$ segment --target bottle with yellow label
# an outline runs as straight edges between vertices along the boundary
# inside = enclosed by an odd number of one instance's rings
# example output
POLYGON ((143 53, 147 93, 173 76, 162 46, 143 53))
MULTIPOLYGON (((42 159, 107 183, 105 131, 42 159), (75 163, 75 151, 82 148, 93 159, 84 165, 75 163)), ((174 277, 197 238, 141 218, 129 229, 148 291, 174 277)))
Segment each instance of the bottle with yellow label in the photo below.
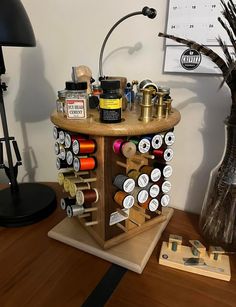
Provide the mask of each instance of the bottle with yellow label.
POLYGON ((119 91, 120 87, 120 81, 118 80, 102 80, 101 83, 101 87, 103 91, 103 92, 100 96, 100 100, 99 104, 100 108, 100 121, 104 123, 116 123, 121 122, 122 100, 122 96, 119 91))

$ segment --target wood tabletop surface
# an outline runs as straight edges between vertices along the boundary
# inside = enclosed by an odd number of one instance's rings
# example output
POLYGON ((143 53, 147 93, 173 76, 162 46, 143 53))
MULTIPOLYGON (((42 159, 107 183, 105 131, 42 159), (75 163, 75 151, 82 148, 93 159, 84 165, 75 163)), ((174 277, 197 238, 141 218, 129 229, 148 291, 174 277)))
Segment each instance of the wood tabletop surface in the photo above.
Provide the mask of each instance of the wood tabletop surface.
MULTIPOLYGON (((6 228, 0 227, 0 307, 33 307, 37 306, 48 307, 65 307, 81 306, 111 266, 109 262, 83 252, 47 237, 48 231, 65 217, 65 213, 58 207, 48 218, 33 225, 17 228, 6 228)), ((105 306, 185 306, 215 306, 236 306, 236 255, 230 256, 232 278, 230 282, 222 281, 185 272, 159 265, 158 260, 161 242, 168 239, 170 233, 181 235, 184 239, 182 244, 187 244, 190 239, 201 239, 198 232, 198 216, 193 214, 175 210, 174 215, 163 234, 141 275, 130 271, 126 272, 105 306)), ((61 193, 56 183, 48 183, 56 192, 59 200, 61 193)))

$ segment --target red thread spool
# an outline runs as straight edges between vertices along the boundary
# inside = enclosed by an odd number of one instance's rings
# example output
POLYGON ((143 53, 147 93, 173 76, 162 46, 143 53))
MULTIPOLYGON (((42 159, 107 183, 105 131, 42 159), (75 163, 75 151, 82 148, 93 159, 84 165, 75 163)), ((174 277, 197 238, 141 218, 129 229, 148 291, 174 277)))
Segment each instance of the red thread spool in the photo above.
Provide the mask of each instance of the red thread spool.
POLYGON ((65 144, 66 148, 70 148, 74 140, 83 140, 86 138, 82 135, 78 134, 72 134, 72 135, 68 133, 66 133, 65 136, 65 144))
POLYGON ((171 161, 173 157, 173 153, 174 154, 172 149, 170 148, 165 149, 161 148, 160 149, 154 150, 153 151, 153 156, 154 154, 156 158, 163 160, 167 162, 171 161))

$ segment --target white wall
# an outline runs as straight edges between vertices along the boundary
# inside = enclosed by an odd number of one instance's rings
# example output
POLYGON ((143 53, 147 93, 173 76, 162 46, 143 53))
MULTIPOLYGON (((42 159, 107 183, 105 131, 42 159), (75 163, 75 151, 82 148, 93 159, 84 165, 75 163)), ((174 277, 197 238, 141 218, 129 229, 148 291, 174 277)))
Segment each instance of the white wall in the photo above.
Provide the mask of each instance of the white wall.
MULTIPOLYGON (((177 74, 163 74, 162 70, 164 54, 163 47, 163 39, 157 36, 158 32, 165 30, 168 0, 153 1, 131 0, 127 1, 95 0, 80 1, 76 0, 22 0, 33 26, 37 42, 37 48, 4 48, 5 61, 7 72, 3 79, 8 82, 8 91, 5 95, 5 101, 8 117, 10 134, 15 135, 24 159, 24 166, 19 169, 19 182, 32 180, 41 181, 56 181, 55 157, 53 150, 52 125, 48 117, 55 106, 57 90, 63 89, 65 80, 70 79, 71 67, 84 64, 91 68, 96 79, 98 72, 98 60, 101 44, 110 27, 120 18, 128 13, 142 9, 146 5, 156 8, 158 15, 153 21, 142 16, 136 16, 126 21, 117 28, 108 42, 105 52, 105 56, 111 53, 104 65, 104 74, 127 76, 128 80, 149 78, 163 85, 169 86, 174 100, 173 105, 180 110, 182 117, 181 123, 176 127, 176 134, 175 157, 172 164, 174 168, 172 198, 172 205, 178 208, 196 212, 200 211, 210 169, 218 162, 222 154, 224 143, 224 128, 223 121, 229 111, 230 101, 230 95, 226 87, 218 91, 220 79, 213 76, 201 76, 177 74), (142 48, 134 54, 130 55, 127 48, 116 50, 122 47, 133 46, 138 42, 142 43, 142 48)), ((5 180, 4 173, 0 170, 0 182, 5 180)))

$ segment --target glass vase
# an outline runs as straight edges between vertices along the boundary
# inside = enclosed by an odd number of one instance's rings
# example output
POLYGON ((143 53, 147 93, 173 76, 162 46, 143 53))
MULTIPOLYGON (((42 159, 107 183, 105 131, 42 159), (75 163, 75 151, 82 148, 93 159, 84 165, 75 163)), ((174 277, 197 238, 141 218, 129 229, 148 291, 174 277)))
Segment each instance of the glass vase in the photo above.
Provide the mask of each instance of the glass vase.
POLYGON ((209 244, 221 246, 228 251, 236 251, 236 125, 230 124, 226 120, 226 135, 225 150, 222 158, 220 162, 211 172, 207 189, 200 217, 200 230, 204 238, 209 244))

